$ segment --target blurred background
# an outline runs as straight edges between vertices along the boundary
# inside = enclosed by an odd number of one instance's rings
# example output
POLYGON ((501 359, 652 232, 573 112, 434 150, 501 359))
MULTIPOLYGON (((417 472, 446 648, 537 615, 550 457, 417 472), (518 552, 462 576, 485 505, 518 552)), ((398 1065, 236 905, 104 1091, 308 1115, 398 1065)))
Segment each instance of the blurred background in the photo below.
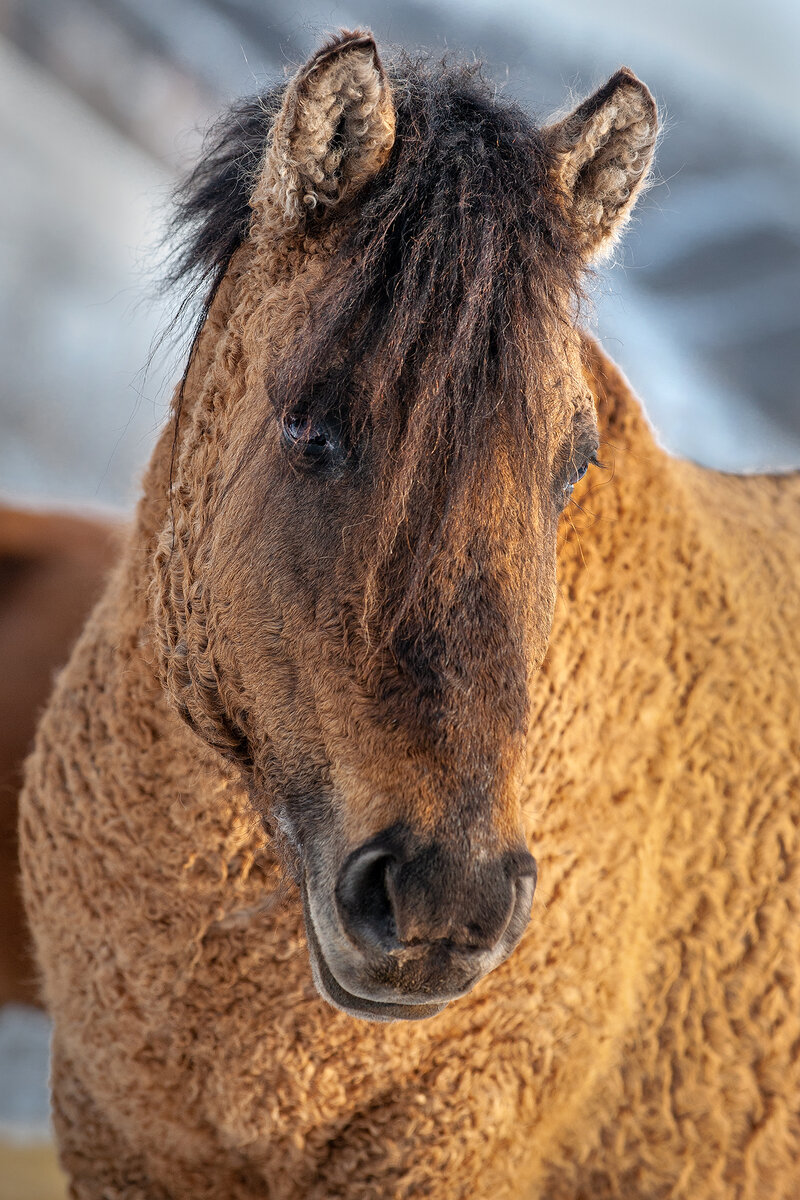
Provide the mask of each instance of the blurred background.
MULTIPOLYGON (((795 90, 800 51, 800 6, 793 0, 674 0, 668 5, 644 5, 636 0, 434 0, 364 0, 359 6, 267 0, 0 0, 0 354, 0 502, 127 513, 181 364, 177 355, 161 354, 147 366, 154 340, 169 319, 171 302, 158 298, 156 254, 175 177, 198 153, 203 127, 234 97, 254 92, 300 63, 331 28, 369 25, 382 43, 480 57, 502 93, 519 100, 542 120, 598 85, 624 61, 652 87, 666 121, 655 186, 642 203, 615 264, 594 283, 595 329, 631 379, 663 444, 702 463, 735 472, 800 467, 800 112, 795 90)), ((46 1089, 47 1019, 18 1004, 0 1008, 0 1142, 18 1147, 16 1176, 0 1168, 0 1200, 63 1194, 47 1151, 46 1089)))
POLYGON ((173 178, 197 155, 202 128, 231 98, 256 91, 304 59, 327 30, 369 23, 383 43, 480 56, 502 92, 520 100, 542 119, 591 89, 625 61, 651 85, 667 125, 658 156, 658 184, 644 200, 619 256, 621 269, 604 273, 594 289, 598 328, 609 350, 629 375, 665 445, 700 461, 735 471, 800 465, 800 110, 794 90, 800 51, 800 6, 790 0, 674 0, 668 5, 641 5, 629 0, 514 0, 367 1, 340 6, 301 0, 0 0, 0 134, 4 183, 0 193, 0 494, 34 501, 129 507, 156 428, 161 424, 178 363, 161 359, 144 372, 155 331, 168 319, 168 306, 154 300, 154 254, 173 178))

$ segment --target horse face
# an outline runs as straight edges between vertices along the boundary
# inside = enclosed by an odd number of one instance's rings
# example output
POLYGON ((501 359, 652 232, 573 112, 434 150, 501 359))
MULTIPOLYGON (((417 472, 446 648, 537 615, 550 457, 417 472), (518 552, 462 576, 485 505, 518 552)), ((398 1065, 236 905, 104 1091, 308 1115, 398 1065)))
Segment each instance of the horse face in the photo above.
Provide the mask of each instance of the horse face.
MULTIPOLYGON (((597 433, 569 312, 583 245, 555 175, 564 163, 540 140, 532 178, 539 204, 535 219, 508 217, 502 237, 494 220, 510 187, 499 133, 492 215, 462 194, 458 221, 437 231, 456 245, 455 260, 439 255, 433 296, 420 259, 435 252, 436 226, 387 216, 409 200, 398 165, 382 199, 369 192, 393 151, 397 113, 371 37, 350 34, 317 54, 288 88, 252 201, 252 230, 228 274, 228 346, 223 368, 227 429, 219 437, 222 483, 207 485, 203 532, 189 530, 210 614, 204 628, 206 694, 187 685, 181 708, 206 737, 245 760, 256 803, 279 836, 300 884, 314 980, 325 999, 352 1015, 380 1021, 432 1016, 505 959, 525 931, 536 881, 536 865, 524 842, 520 801, 528 727, 528 686, 546 651, 555 597, 555 545, 559 513, 597 449, 597 433), (550 247, 538 261, 532 250, 545 237, 550 247), (399 266, 409 242, 421 251, 399 266), (451 265, 454 295, 443 287, 451 265)), ((474 115, 449 131, 453 142, 473 135, 474 115)), ((513 123, 501 131, 510 148, 518 135, 513 123)))
MULTIPOLYGON (((369 579, 385 516, 383 491, 395 464, 375 433, 356 461, 329 479, 315 449, 299 471, 292 463, 296 450, 278 417, 241 484, 261 514, 252 541, 218 550, 230 565, 225 586, 232 614, 248 614, 248 657, 240 665, 244 691, 255 699, 250 721, 257 724, 255 768, 265 809, 294 851, 301 883, 315 978, 324 995, 348 1011, 377 1018, 422 1017, 466 990, 512 951, 529 918, 537 868, 523 841, 519 800, 528 720, 528 685, 545 652, 555 594, 555 536, 559 502, 595 445, 591 419, 577 466, 548 463, 546 477, 515 489, 510 448, 475 462, 475 482, 445 530, 412 605, 396 618, 395 570, 402 580, 413 559, 405 543, 398 546, 376 582, 369 579)), ((531 467, 520 454, 520 472, 531 467)))
MULTIPOLYGON (((561 429, 544 456, 527 453, 498 419, 462 482, 460 496, 437 491, 429 476, 441 472, 437 453, 405 494, 408 518, 395 532, 388 553, 383 544, 398 466, 379 420, 353 445, 342 447, 339 432, 320 420, 298 429, 294 417, 272 413, 252 430, 260 449, 238 477, 231 502, 259 515, 242 541, 235 535, 214 550, 231 619, 229 637, 242 639, 238 668, 248 698, 257 797, 289 849, 300 880, 314 976, 322 995, 347 1012, 375 1019, 420 1019, 467 990, 511 952, 528 924, 537 870, 523 837, 520 801, 528 727, 529 684, 545 653, 555 598, 555 550, 558 516, 571 487, 597 449, 593 414, 564 395, 559 412, 561 429), (434 547, 419 535, 426 504, 436 510, 434 547)), ((220 529, 237 527, 223 517, 220 529)))

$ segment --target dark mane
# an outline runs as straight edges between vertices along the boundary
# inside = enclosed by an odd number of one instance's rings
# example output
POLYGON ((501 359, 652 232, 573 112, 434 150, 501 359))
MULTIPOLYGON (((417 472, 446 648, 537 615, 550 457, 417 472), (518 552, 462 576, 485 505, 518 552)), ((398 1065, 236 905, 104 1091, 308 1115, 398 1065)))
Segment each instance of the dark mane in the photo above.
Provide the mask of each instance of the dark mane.
POLYGON ((234 253, 247 236, 251 213, 249 201, 271 128, 280 107, 285 85, 275 85, 263 94, 238 101, 207 131, 201 158, 176 189, 173 196, 174 210, 168 225, 166 241, 169 249, 164 276, 164 290, 185 289, 177 316, 178 320, 189 313, 194 305, 199 310, 195 317, 199 329, 234 253))
MULTIPOLYGON (((390 70, 397 114, 397 135, 390 162, 355 200, 355 220, 342 213, 344 235, 315 301, 311 322, 268 386, 275 408, 286 413, 303 404, 344 421, 354 445, 379 426, 393 462, 385 483, 379 560, 386 568, 402 528, 404 545, 413 547, 413 584, 407 560, 392 590, 406 608, 469 487, 475 488, 475 466, 501 421, 507 435, 530 447, 533 462, 544 440, 543 396, 529 382, 547 380, 580 291, 582 259, 551 182, 549 145, 531 119, 513 103, 499 100, 476 66, 418 63, 405 59, 390 70), (353 383, 367 370, 368 387, 353 383)), ((209 150, 180 191, 173 230, 179 237, 170 280, 205 285, 211 297, 248 229, 250 195, 283 88, 276 88, 235 108, 213 132, 209 150)))

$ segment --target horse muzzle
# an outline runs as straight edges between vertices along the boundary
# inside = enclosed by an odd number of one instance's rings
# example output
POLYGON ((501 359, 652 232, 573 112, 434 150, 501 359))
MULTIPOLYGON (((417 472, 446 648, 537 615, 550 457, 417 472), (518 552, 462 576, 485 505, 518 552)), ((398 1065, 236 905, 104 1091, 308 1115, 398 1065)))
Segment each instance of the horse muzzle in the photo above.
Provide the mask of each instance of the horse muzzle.
POLYGON ((310 958, 316 986, 325 1000, 351 1015, 376 1021, 417 1020, 438 1014, 446 1004, 468 992, 477 982, 507 958, 520 939, 529 920, 536 879, 536 862, 522 845, 497 855, 466 856, 436 842, 419 843, 406 827, 396 826, 379 834, 350 854, 338 871, 332 896, 324 883, 331 873, 306 869, 303 881, 303 899, 310 958))

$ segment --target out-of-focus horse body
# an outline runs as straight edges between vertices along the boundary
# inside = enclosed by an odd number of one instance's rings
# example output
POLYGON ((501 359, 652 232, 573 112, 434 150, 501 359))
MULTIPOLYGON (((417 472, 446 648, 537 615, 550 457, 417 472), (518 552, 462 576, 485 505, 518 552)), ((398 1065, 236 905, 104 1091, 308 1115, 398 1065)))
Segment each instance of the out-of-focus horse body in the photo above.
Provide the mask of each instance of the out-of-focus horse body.
POLYGON ((110 523, 63 513, 37 512, 0 505, 0 779, 0 929, 0 1002, 35 1002, 37 995, 36 977, 27 942, 18 883, 17 848, 17 803, 24 758, 32 746, 36 722, 51 690, 55 669, 63 666, 94 602, 99 598, 102 581, 117 552, 119 539, 110 523))

